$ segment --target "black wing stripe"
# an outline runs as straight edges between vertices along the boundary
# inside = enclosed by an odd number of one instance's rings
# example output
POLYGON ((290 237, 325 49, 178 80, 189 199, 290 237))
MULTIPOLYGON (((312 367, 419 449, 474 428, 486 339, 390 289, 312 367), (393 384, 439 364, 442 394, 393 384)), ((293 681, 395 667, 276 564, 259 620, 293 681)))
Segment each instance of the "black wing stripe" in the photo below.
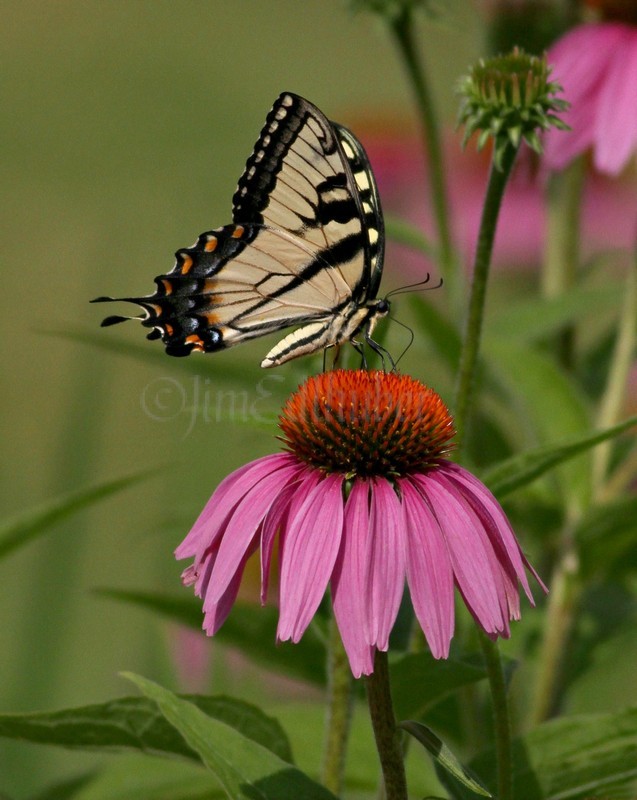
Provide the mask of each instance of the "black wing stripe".
POLYGON ((150 337, 161 336, 170 355, 186 355, 193 349, 209 352, 296 324, 310 324, 299 336, 285 337, 282 354, 266 366, 286 360, 295 351, 311 352, 349 337, 354 328, 344 329, 339 313, 357 311, 362 303, 375 297, 381 273, 384 240, 380 204, 374 179, 363 147, 349 131, 329 121, 316 107, 294 94, 281 94, 268 116, 233 197, 233 224, 201 235, 194 246, 177 251, 173 271, 156 279, 156 293, 143 298, 125 298, 140 305, 145 313, 142 324, 151 330, 150 337))

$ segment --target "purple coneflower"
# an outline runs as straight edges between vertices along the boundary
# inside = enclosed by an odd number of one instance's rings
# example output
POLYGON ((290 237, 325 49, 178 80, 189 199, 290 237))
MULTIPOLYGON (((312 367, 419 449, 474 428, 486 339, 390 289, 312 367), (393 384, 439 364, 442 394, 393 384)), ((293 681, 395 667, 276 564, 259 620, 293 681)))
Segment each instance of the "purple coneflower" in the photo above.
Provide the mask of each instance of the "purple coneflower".
POLYGON ((354 676, 372 673, 374 649, 387 650, 406 580, 417 619, 435 658, 447 657, 454 628, 454 583, 480 627, 492 638, 509 635, 509 620, 520 618, 518 581, 533 604, 524 567, 531 569, 499 504, 485 486, 466 470, 446 459, 454 432, 451 416, 438 394, 413 378, 379 371, 339 370, 312 376, 289 398, 279 420, 287 452, 260 458, 232 473, 219 486, 176 553, 177 559, 194 557, 194 563, 183 572, 183 581, 203 599, 204 629, 211 636, 220 628, 234 603, 246 561, 260 546, 262 583, 261 598, 265 603, 274 541, 279 536, 279 607, 278 639, 299 642, 330 584, 334 613, 354 676))
POLYGON ((545 141, 545 162, 550 169, 560 170, 566 167, 574 158, 591 149, 594 165, 598 171, 613 176, 620 173, 637 150, 637 24, 634 0, 597 0, 588 4, 600 8, 604 21, 579 25, 560 38, 548 51, 547 58, 553 69, 553 77, 563 86, 564 96, 572 105, 562 118, 571 127, 570 131, 548 131, 545 141))

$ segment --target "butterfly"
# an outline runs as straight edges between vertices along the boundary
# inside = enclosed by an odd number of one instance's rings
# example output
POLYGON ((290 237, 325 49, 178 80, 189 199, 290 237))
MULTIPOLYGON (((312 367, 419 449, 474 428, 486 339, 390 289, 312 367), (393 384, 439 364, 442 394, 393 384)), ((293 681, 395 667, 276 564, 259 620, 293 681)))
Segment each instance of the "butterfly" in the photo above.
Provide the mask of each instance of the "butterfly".
POLYGON ((151 331, 146 338, 162 340, 169 356, 185 356, 194 351, 213 352, 293 326, 299 326, 273 346, 260 364, 269 367, 349 341, 362 353, 360 334, 376 352, 382 349, 370 338, 377 321, 389 313, 389 301, 376 298, 382 274, 384 250, 384 227, 379 195, 371 167, 362 145, 348 129, 329 120, 316 106, 294 93, 283 92, 274 103, 234 193, 232 223, 200 235, 193 246, 176 251, 173 271, 155 278, 156 290, 149 296, 121 298, 100 297, 92 302, 128 301, 142 306, 142 317, 108 316, 101 324, 105 326, 136 318, 151 331))

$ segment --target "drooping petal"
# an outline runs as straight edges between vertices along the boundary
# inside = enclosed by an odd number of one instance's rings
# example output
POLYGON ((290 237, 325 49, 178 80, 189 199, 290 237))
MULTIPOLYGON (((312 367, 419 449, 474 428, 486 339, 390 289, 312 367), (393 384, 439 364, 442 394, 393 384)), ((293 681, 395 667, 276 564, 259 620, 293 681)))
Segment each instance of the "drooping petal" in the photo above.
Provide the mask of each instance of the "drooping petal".
POLYGON ((453 572, 447 546, 438 522, 425 499, 409 479, 405 478, 398 481, 401 490, 407 536, 407 547, 406 570, 409 589, 415 613, 434 658, 448 658, 450 643, 454 629, 454 585, 453 572))
POLYGON ((262 604, 266 603, 270 568, 274 542, 277 531, 284 531, 288 519, 294 515, 309 493, 321 481, 321 473, 317 470, 305 468, 300 476, 283 489, 273 503, 264 520, 261 535, 261 586, 260 599, 262 604))
POLYGON ((353 484, 345 507, 342 538, 340 551, 336 561, 331 583, 333 608, 335 617, 354 677, 358 678, 363 674, 370 674, 373 670, 373 656, 374 648, 367 643, 364 632, 366 614, 364 589, 365 583, 366 552, 369 535, 369 481, 362 479, 356 479, 353 484))
POLYGON ((505 514, 497 500, 485 485, 467 470, 456 464, 450 463, 444 467, 456 482, 462 486, 465 493, 469 499, 473 498, 474 510, 480 515, 488 535, 497 550, 497 541, 502 544, 507 558, 511 561, 517 577, 520 582, 531 605, 536 605, 526 576, 525 566, 536 579, 543 591, 547 590, 540 578, 524 556, 509 522, 505 514), (479 513, 480 507, 486 511, 486 517, 479 513))
POLYGON ((236 571, 238 565, 256 537, 260 525, 281 490, 289 480, 294 480, 300 470, 296 463, 281 468, 263 478, 246 493, 243 499, 235 508, 226 526, 210 581, 211 586, 207 594, 207 602, 214 604, 218 602, 236 571))
POLYGON ((386 478, 371 478, 371 491, 370 535, 366 560, 365 594, 367 599, 367 619, 365 629, 368 644, 376 646, 380 650, 388 650, 389 636, 399 609, 405 582, 405 529, 402 508, 393 488, 386 478))
POLYGON ((475 534, 475 521, 455 495, 436 480, 436 471, 426 475, 417 475, 412 477, 429 501, 439 523, 447 544, 456 581, 469 609, 487 633, 503 633, 508 630, 508 620, 503 613, 504 598, 501 586, 496 583, 492 569, 493 553, 485 549, 483 538, 475 534))
POLYGON ((248 491, 262 478, 284 467, 298 462, 288 452, 263 457, 251 462, 230 474, 219 485, 209 500, 188 534, 175 551, 175 558, 180 559, 191 557, 204 550, 223 529, 234 509, 248 491))
POLYGON ((343 527, 343 510, 342 487, 344 477, 340 474, 331 474, 312 489, 294 517, 289 518, 282 544, 280 559, 280 614, 276 639, 283 641, 290 639, 294 642, 298 642, 318 607, 327 587, 340 546, 343 527))
POLYGON ((204 618, 202 627, 208 635, 212 636, 220 629, 229 614, 236 599, 241 582, 245 565, 250 556, 254 552, 256 545, 254 545, 246 552, 239 565, 223 593, 216 603, 212 604, 208 604, 204 603, 204 618))
POLYGON ((618 46, 608 70, 600 95, 594 129, 595 144, 594 157, 594 165, 602 172, 612 175, 619 174, 635 151, 637 143, 637 32, 625 26, 623 41, 618 46))

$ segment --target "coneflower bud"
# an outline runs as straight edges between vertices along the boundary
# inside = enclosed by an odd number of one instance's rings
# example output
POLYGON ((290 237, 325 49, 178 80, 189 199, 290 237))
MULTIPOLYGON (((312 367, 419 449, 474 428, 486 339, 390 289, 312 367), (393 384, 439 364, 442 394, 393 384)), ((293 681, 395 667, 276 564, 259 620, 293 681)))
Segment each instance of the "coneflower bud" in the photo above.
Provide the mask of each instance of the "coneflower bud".
POLYGON ((501 168, 503 156, 508 147, 517 148, 523 140, 537 153, 542 153, 542 145, 538 133, 552 128, 565 129, 569 127, 555 114, 568 108, 567 102, 554 96, 562 89, 557 83, 549 81, 550 70, 545 56, 535 57, 515 48, 510 54, 479 61, 460 82, 459 89, 462 99, 459 115, 459 125, 465 125, 464 145, 475 131, 479 132, 477 146, 480 150, 491 137, 494 142, 494 162, 497 168, 501 168))

